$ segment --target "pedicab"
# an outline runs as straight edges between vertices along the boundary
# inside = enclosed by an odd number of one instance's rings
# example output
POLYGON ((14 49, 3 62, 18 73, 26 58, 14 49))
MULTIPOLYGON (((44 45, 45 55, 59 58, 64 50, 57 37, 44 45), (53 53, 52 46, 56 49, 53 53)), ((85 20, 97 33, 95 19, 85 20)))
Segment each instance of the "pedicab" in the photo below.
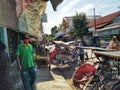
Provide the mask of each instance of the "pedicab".
POLYGON ((68 54, 67 56, 65 52, 69 52, 65 50, 67 49, 64 48, 66 48, 64 44, 64 42, 60 41, 55 41, 53 42, 57 45, 54 47, 50 48, 48 55, 48 60, 47 61, 49 69, 51 70, 51 64, 55 65, 56 67, 60 69, 60 68, 69 67, 70 67, 70 59, 68 54))

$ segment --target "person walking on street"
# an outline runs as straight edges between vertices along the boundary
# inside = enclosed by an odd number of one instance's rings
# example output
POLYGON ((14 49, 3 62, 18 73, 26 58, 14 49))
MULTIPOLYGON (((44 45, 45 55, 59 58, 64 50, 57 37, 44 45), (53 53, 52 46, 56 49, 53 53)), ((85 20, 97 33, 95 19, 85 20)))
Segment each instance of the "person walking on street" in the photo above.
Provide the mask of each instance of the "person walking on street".
POLYGON ((29 44, 29 36, 28 35, 24 35, 23 38, 23 43, 18 45, 16 53, 17 58, 17 62, 18 68, 21 73, 22 77, 22 79, 25 90, 32 90, 33 87, 36 79, 35 63, 35 61, 33 60, 33 56, 34 52, 33 48, 31 44, 29 44))

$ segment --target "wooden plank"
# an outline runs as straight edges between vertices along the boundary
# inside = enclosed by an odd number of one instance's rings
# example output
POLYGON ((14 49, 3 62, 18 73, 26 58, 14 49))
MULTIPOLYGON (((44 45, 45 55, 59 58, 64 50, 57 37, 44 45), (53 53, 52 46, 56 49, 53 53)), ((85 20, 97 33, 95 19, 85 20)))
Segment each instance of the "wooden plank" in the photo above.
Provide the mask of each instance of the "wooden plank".
POLYGON ((94 76, 91 76, 88 81, 87 83, 86 81, 85 87, 84 85, 83 90, 86 90, 87 86, 89 85, 92 80, 94 76))
POLYGON ((72 79, 68 79, 66 80, 69 85, 70 85, 73 90, 77 90, 77 87, 74 86, 72 82, 72 79))
POLYGON ((111 57, 116 58, 120 58, 120 51, 107 52, 99 51, 94 51, 95 54, 100 55, 111 57))

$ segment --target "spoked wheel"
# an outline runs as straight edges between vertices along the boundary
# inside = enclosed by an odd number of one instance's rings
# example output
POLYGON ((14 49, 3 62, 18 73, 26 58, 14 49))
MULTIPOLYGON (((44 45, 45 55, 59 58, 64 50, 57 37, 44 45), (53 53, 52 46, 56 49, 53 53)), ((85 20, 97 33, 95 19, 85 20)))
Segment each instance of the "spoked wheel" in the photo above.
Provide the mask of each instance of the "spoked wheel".
POLYGON ((114 80, 110 81, 105 85, 104 86, 104 90, 120 90, 120 81, 118 80, 114 80))
POLYGON ((61 56, 60 61, 59 67, 64 68, 69 68, 70 66, 70 59, 66 57, 62 57, 61 56))
POLYGON ((91 88, 90 86, 90 90, 101 90, 99 89, 100 87, 100 83, 98 82, 99 83, 95 83, 91 88))

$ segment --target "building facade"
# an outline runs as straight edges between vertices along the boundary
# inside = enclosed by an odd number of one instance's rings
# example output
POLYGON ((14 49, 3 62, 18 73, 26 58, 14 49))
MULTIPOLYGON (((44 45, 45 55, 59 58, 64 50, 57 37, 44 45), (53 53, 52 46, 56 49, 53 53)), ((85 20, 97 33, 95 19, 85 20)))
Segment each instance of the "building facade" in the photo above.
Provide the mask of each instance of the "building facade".
POLYGON ((96 27, 93 20, 89 22, 89 32, 93 34, 92 35, 94 42, 93 43, 101 44, 97 46, 100 46, 107 47, 108 44, 111 39, 111 38, 113 35, 117 36, 117 37, 120 42, 120 11, 117 11, 119 12, 112 13, 108 15, 102 17, 98 19, 96 19, 96 27))

